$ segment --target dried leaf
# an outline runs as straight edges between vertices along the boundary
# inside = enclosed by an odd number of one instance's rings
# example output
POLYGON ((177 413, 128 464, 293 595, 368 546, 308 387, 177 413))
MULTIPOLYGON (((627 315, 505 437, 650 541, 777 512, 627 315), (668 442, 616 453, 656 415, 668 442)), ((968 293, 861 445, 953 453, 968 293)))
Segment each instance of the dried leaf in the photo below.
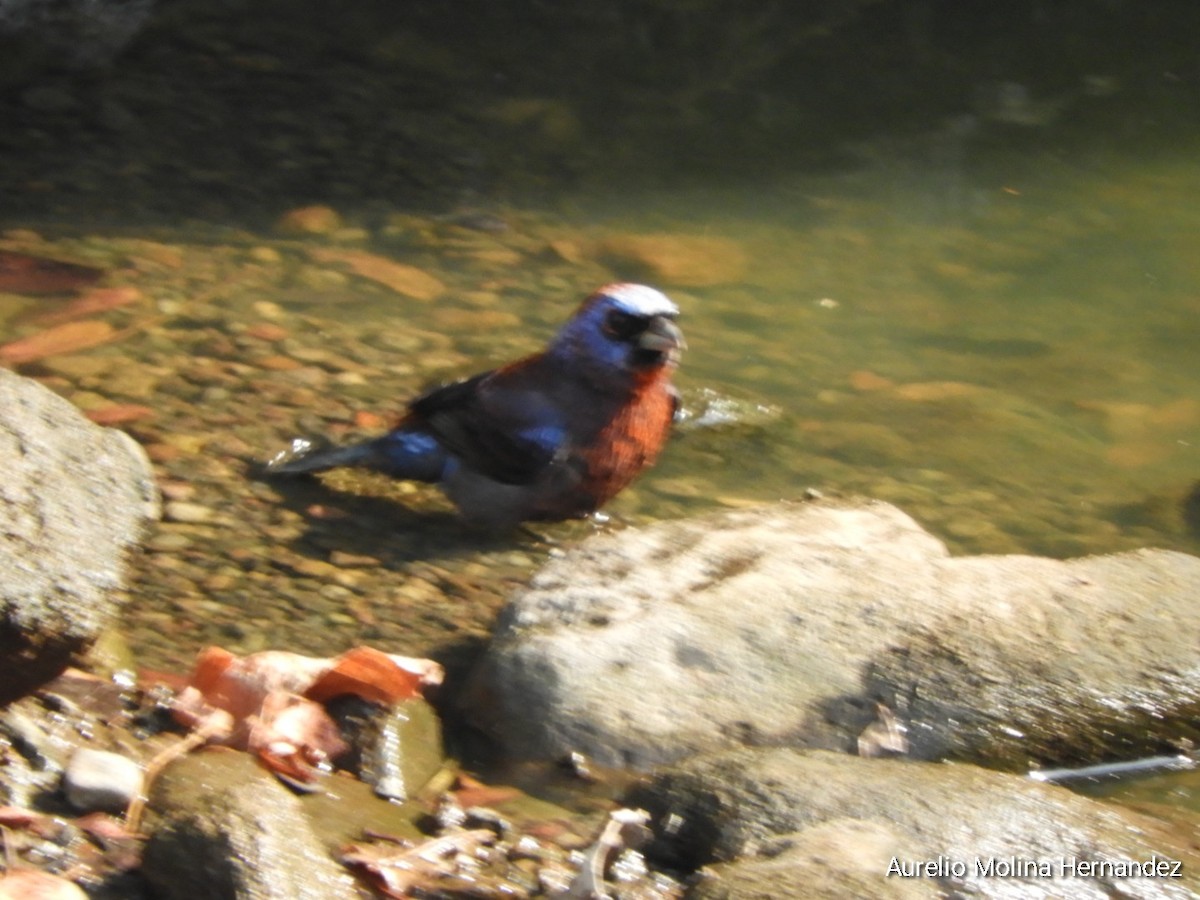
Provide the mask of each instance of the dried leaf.
POLYGON ((314 658, 284 651, 264 651, 240 658, 222 648, 210 647, 200 652, 190 685, 176 696, 172 709, 177 720, 196 731, 204 731, 216 741, 258 754, 264 763, 283 776, 301 782, 311 781, 317 775, 314 769, 348 750, 336 727, 319 702, 344 694, 355 694, 373 702, 389 704, 417 695, 422 685, 441 682, 441 666, 431 661, 391 656, 363 646, 332 659, 314 658))
POLYGON ((146 839, 145 835, 134 832, 118 819, 109 814, 100 812, 93 812, 75 819, 75 825, 89 835, 103 842, 136 841, 141 841, 146 839))
POLYGON ((409 898, 414 888, 436 890, 438 882, 459 875, 459 856, 473 860, 479 848, 496 842, 496 834, 490 829, 461 830, 409 847, 382 847, 378 845, 353 845, 344 849, 340 857, 342 862, 362 869, 387 896, 395 898, 409 898))
POLYGON ((6 250, 0 250, 0 291, 33 295, 45 295, 71 292, 92 284, 104 274, 103 269, 6 250))
POLYGON ((155 416, 155 411, 151 408, 143 405, 133 404, 113 404, 113 405, 90 409, 85 412, 86 417, 96 424, 107 427, 136 421, 155 416))
POLYGON ((141 290, 131 286, 108 288, 95 288, 90 290, 54 311, 37 316, 31 321, 43 325, 51 325, 65 322, 128 305, 142 298, 141 290))
POLYGON ((11 806, 0 806, 0 826, 18 829, 24 829, 41 821, 46 817, 41 814, 24 808, 11 806))
POLYGON ((318 262, 344 263, 357 275, 377 282, 396 292, 417 300, 430 301, 442 295, 447 288, 440 280, 421 269, 363 251, 355 250, 313 247, 309 249, 309 255, 318 262))
POLYGON ((59 355, 93 347, 114 339, 119 334, 111 324, 98 320, 86 320, 63 324, 10 343, 0 346, 0 362, 17 365, 31 362, 51 356, 59 355))
POLYGON ((352 694, 373 702, 389 705, 419 695, 421 685, 425 683, 422 674, 402 668, 391 656, 368 647, 359 647, 346 652, 336 659, 333 666, 318 678, 305 693, 307 697, 322 702, 344 694, 352 694))

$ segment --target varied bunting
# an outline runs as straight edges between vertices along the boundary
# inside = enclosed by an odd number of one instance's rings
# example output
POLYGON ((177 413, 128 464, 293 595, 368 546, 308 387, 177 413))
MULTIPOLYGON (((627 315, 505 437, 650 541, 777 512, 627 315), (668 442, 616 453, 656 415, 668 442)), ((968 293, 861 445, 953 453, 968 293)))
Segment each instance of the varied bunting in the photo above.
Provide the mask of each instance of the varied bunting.
POLYGON ((316 472, 345 465, 375 469, 396 478, 439 484, 467 521, 489 527, 513 525, 524 520, 559 520, 586 516, 601 507, 655 461, 665 442, 679 401, 670 379, 685 343, 675 321, 679 310, 665 295, 647 286, 622 283, 605 286, 589 296, 543 351, 502 367, 434 389, 413 401, 398 426, 383 436, 347 446, 316 448, 302 439, 267 464, 270 473, 293 474, 316 472))

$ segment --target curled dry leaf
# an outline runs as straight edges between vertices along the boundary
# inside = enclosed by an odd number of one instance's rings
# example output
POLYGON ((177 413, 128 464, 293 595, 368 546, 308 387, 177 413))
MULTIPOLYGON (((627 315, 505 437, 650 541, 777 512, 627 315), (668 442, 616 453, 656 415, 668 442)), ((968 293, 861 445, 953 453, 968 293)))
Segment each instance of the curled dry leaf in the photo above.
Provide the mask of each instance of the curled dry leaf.
POLYGON ((222 648, 210 647, 201 652, 189 685, 177 695, 172 708, 177 720, 196 731, 204 731, 218 742, 256 753, 270 768, 296 781, 312 781, 315 769, 348 750, 336 726, 319 703, 343 694, 354 694, 375 703, 390 704, 419 695, 422 686, 440 683, 442 670, 436 662, 391 656, 367 647, 355 648, 336 658, 314 658, 284 651, 265 651, 240 658, 222 648))
POLYGON ((138 288, 131 286, 106 288, 94 288, 67 303, 56 310, 36 316, 33 321, 41 325, 54 325, 128 305, 141 299, 142 293, 138 288))

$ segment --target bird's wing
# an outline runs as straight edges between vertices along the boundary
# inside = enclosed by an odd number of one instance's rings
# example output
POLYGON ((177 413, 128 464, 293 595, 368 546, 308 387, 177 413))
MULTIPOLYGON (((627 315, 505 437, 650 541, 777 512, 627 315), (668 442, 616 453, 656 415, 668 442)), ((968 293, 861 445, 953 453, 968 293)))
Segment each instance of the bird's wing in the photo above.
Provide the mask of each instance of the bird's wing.
POLYGON ((470 467, 499 482, 510 484, 529 484, 565 453, 566 431, 560 412, 541 388, 535 357, 521 362, 445 385, 418 398, 410 406, 411 415, 422 422, 441 443, 470 467))

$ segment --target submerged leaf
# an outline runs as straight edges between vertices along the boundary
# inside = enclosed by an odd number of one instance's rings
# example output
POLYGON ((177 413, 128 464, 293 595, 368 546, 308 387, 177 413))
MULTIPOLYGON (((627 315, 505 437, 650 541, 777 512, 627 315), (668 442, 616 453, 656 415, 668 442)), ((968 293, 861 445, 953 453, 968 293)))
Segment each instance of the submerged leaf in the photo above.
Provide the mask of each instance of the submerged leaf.
POLYGON ((36 316, 32 321, 41 325, 52 325, 61 323, 128 305, 142 298, 141 290, 131 286, 106 288, 94 288, 53 311, 36 316))
POLYGON ((325 248, 313 248, 308 253, 314 260, 324 263, 344 263, 356 274, 383 285, 396 292, 417 300, 426 301, 434 300, 446 291, 446 286, 437 278, 421 269, 360 250, 325 248))
POLYGON ((118 333, 111 324, 97 319, 66 323, 13 342, 0 346, 0 362, 16 365, 32 362, 48 357, 72 352, 96 346, 112 340, 118 333))

